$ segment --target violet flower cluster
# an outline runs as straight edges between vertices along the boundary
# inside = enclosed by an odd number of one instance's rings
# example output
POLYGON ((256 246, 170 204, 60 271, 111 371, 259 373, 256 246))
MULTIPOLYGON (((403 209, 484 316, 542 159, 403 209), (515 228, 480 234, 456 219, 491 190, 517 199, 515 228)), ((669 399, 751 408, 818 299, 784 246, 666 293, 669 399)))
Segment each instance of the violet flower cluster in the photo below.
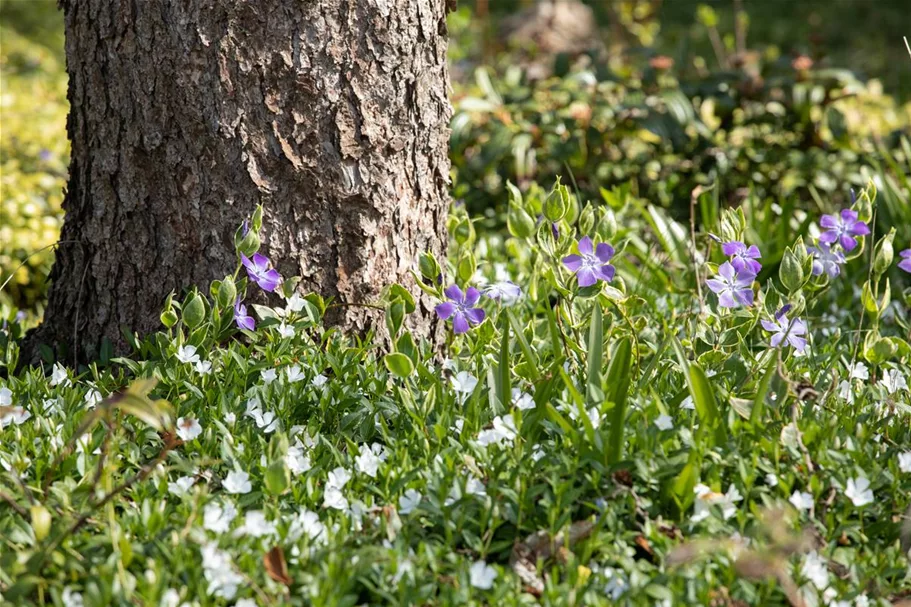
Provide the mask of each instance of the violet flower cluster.
POLYGON ((589 287, 600 281, 610 282, 615 274, 615 268, 609 263, 615 252, 613 247, 606 243, 600 243, 594 248, 591 238, 586 236, 578 241, 577 248, 580 254, 572 254, 564 257, 562 261, 566 268, 575 273, 580 287, 589 287))

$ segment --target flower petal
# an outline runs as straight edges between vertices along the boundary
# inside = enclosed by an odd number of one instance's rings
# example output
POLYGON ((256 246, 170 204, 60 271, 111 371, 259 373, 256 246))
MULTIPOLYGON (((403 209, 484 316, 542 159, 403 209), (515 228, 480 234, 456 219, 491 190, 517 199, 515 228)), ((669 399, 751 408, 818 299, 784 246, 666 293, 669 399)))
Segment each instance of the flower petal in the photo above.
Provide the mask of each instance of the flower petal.
POLYGON ((728 256, 732 256, 737 254, 745 250, 745 245, 738 241, 733 241, 722 244, 722 252, 728 256))
POLYGON ((720 293, 726 289, 726 284, 718 279, 709 279, 705 281, 709 289, 716 293, 720 293))
POLYGON ((579 240, 578 245, 578 249, 580 253, 584 256, 591 255, 593 251, 592 241, 590 237, 586 236, 579 240))
POLYGON ((582 263, 582 258, 578 255, 572 254, 563 258, 562 261, 566 268, 573 272, 578 271, 582 263))
POLYGON ((822 228, 829 229, 835 228, 838 224, 838 220, 832 215, 825 214, 820 219, 819 223, 822 228))
POLYGON ((604 264, 596 269, 596 275, 602 280, 608 282, 612 281, 615 274, 615 269, 612 265, 608 264, 604 264))
POLYGON ((457 284, 452 284, 444 290, 445 295, 452 300, 458 303, 464 303, 464 295, 462 291, 457 284))
POLYGON ((468 320, 471 324, 479 324, 485 320, 486 314, 484 310, 480 308, 470 308, 465 310, 465 314, 468 320))
POLYGON ((464 313, 458 310, 453 317, 453 332, 456 334, 463 334, 469 330, 469 324, 467 319, 464 313))
POLYGON ((737 272, 730 262, 724 262, 718 269, 718 274, 727 279, 730 280, 734 278, 737 272))
POLYGON ((843 234, 840 239, 840 243, 846 252, 850 252, 857 247, 857 243, 856 239, 851 236, 847 234, 843 234))
POLYGON ((595 256, 602 262, 606 264, 613 256, 615 252, 612 246, 606 243, 599 243, 596 248, 595 252, 595 256))
POLYGON ((445 302, 439 304, 435 307, 435 311, 438 317, 443 320, 447 320, 456 310, 456 306, 451 302, 445 302))
POLYGON ((586 267, 581 269, 577 272, 578 283, 580 287, 586 287, 594 285, 597 281, 596 275, 594 270, 590 267, 586 267))
POLYGON ((472 306, 476 304, 480 298, 480 294, 478 290, 474 287, 470 287, 466 290, 464 304, 467 306, 472 306))

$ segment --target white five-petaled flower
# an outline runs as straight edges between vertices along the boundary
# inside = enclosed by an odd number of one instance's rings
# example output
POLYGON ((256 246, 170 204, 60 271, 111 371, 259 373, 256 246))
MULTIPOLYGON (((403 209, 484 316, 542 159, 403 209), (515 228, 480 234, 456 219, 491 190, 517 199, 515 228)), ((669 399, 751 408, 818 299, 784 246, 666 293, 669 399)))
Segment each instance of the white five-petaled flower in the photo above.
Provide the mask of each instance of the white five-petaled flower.
POLYGON ((304 535, 314 542, 325 543, 327 534, 326 526, 319 520, 318 514, 304 508, 291 523, 288 534, 292 541, 298 539, 304 535))
POLYGON ((3 386, 0 390, 0 406, 11 406, 12 402, 12 394, 11 390, 3 386))
POLYGON ((398 501, 399 508, 398 510, 400 514, 406 515, 412 512, 419 504, 423 496, 421 493, 414 489, 407 489, 398 501))
POLYGON ((673 419, 669 415, 665 414, 660 414, 654 422, 655 426, 660 430, 664 431, 673 429, 673 419))
POLYGON ((181 497, 187 495, 191 487, 195 484, 196 480, 193 476, 183 476, 174 481, 168 483, 168 492, 176 496, 181 497))
POLYGON ((177 427, 176 431, 179 438, 185 442, 194 440, 196 438, 202 433, 202 428, 197 419, 180 417, 177 421, 177 427))
POLYGON ((286 381, 289 383, 295 383, 304 379, 305 375, 302 370, 300 366, 295 364, 290 366, 285 369, 286 381))
POLYGON ((866 365, 862 362, 856 362, 853 366, 849 368, 850 374, 850 379, 869 380, 869 370, 866 365))
POLYGON ((261 376, 263 383, 267 385, 271 383, 276 380, 277 376, 277 372, 275 368, 271 368, 262 371, 261 376))
POLYGON ((276 534, 276 529, 274 523, 268 521, 263 511, 257 510, 246 512, 243 524, 233 533, 234 537, 238 537, 246 535, 257 538, 276 534))
POLYGON ((493 587, 493 583, 497 575, 497 571, 482 560, 473 563, 469 571, 470 577, 470 583, 473 587, 484 590, 488 590, 493 587))
POLYGON ((376 477, 380 463, 385 460, 385 451, 383 447, 376 442, 369 446, 365 444, 360 446, 359 454, 355 459, 355 465, 360 472, 376 479, 376 477))
POLYGON ((530 394, 523 392, 517 388, 513 388, 511 392, 511 397, 513 406, 520 410, 528 410, 535 407, 535 403, 533 398, 530 394))
POLYGON ((298 443, 289 447, 285 458, 285 462, 292 474, 296 476, 305 472, 311 468, 311 459, 305 454, 304 447, 298 443))
POLYGON ((290 326, 283 322, 277 327, 277 331, 281 337, 286 339, 291 338, 295 335, 295 330, 293 326, 290 326))
POLYGON ((522 291, 520 287, 514 283, 508 280, 504 280, 495 283, 485 288, 484 293, 490 298, 500 303, 505 306, 511 305, 517 302, 522 296, 522 291))
POLYGON ((899 468, 901 472, 906 473, 911 472, 911 452, 903 452, 898 455, 899 468))
POLYGON ((312 379, 311 384, 314 388, 321 388, 328 382, 328 378, 322 374, 318 374, 312 379))
POLYGON ((896 369, 888 369, 883 374, 881 381, 881 383, 889 394, 894 394, 900 390, 908 390, 908 385, 905 375, 900 371, 896 369))
POLYGON ((223 482, 223 487, 228 493, 235 494, 245 494, 250 492, 252 488, 249 478, 249 474, 243 471, 231 471, 226 477, 223 482))
POLYGON ((452 385, 455 392, 461 395, 463 395, 462 398, 473 392, 478 383, 478 379, 466 371, 461 371, 450 379, 452 385))
POLYGON ((92 409, 96 407, 103 399, 99 391, 91 387, 87 392, 84 400, 85 404, 88 409, 92 409))
POLYGON ((323 506, 327 508, 331 508, 344 511, 348 509, 349 505, 348 501, 344 496, 339 488, 327 485, 324 494, 324 499, 323 506))
POLYGON ((66 369, 59 363, 55 363, 52 372, 49 384, 53 386, 63 385, 65 387, 71 385, 66 369))
POLYGON ((69 587, 65 587, 61 597, 61 601, 65 607, 84 607, 84 601, 82 595, 78 592, 69 587))
POLYGON ((225 502, 223 507, 216 503, 210 503, 205 506, 203 513, 203 525, 205 529, 219 534, 226 533, 237 514, 236 507, 230 502, 225 502))
POLYGON ((327 487, 332 487, 338 489, 343 488, 351 478, 351 473, 343 467, 337 467, 329 472, 326 484, 327 487))
POLYGON ((7 407, 0 415, 0 429, 4 428, 10 425, 20 425, 31 418, 31 414, 24 407, 18 406, 12 407, 8 405, 4 405, 7 407))
POLYGON ((870 483, 868 479, 862 476, 857 478, 849 479, 847 481, 844 493, 853 503, 857 508, 873 502, 874 498, 872 490, 870 488, 870 483))
POLYGON ((244 583, 244 578, 234 570, 233 562, 227 552, 218 549, 217 544, 213 542, 203 546, 201 550, 204 575, 208 583, 207 591, 210 595, 228 600, 233 599, 239 586, 244 583))
POLYGON ((812 551, 805 556, 800 572, 806 578, 819 590, 823 590, 827 588, 829 584, 829 575, 826 561, 818 555, 817 551, 812 551))
POLYGON ((199 360, 194 365, 196 372, 201 375, 209 375, 212 370, 212 362, 204 360, 199 360))
POLYGON ((480 446, 487 446, 493 444, 501 445, 505 442, 511 442, 515 439, 517 432, 514 420, 510 415, 505 416, 498 416, 494 418, 492 428, 483 430, 479 432, 477 441, 480 446))
POLYGON ((179 361, 186 364, 194 364, 200 361, 196 346, 190 345, 186 345, 180 347, 177 351, 176 356, 179 361))
POLYGON ((838 396, 848 404, 853 404, 855 400, 854 390, 852 384, 848 380, 844 380, 839 383, 838 389, 838 396))
POLYGON ((778 484, 778 477, 773 473, 768 473, 765 477, 766 483, 771 487, 776 487, 778 484))
POLYGON ((814 503, 813 497, 810 493, 797 491, 795 490, 789 499, 789 501, 794 507, 800 511, 808 511, 813 507, 814 503))

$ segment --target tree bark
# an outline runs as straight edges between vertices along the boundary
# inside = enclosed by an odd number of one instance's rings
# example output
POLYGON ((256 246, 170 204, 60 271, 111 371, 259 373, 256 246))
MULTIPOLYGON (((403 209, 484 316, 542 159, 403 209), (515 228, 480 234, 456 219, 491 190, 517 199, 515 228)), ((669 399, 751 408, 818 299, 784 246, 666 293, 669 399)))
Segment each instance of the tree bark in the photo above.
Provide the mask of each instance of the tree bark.
MULTIPOLYGON (((263 248, 284 275, 302 275, 301 292, 318 292, 346 305, 374 302, 385 284, 413 282, 408 273, 422 250, 443 256, 448 193, 448 123, 451 113, 447 92, 445 0, 63 0, 71 112, 68 123, 73 155, 64 207, 66 212, 45 319, 29 342, 64 345, 71 355, 92 356, 104 337, 122 348, 121 325, 142 333, 158 329, 160 309, 168 293, 223 276, 235 267, 233 232, 260 202, 265 210, 263 248)), ((331 320, 355 331, 382 327, 375 310, 347 305, 337 308, 331 320)), ((411 327, 430 338, 440 335, 428 301, 424 297, 411 327)))

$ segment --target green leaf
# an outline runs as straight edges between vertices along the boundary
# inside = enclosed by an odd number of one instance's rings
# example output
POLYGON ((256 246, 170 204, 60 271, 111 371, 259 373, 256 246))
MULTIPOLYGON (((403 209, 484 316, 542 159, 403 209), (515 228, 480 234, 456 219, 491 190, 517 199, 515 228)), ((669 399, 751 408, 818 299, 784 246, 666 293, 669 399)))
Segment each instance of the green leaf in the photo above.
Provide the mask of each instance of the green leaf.
POLYGON ((391 353, 384 356, 384 363, 388 370, 398 377, 405 378, 411 375, 414 369, 414 366, 410 358, 404 354, 396 352, 397 353, 391 353))
POLYGON ((588 397, 590 403, 594 401, 593 396, 601 391, 601 369, 603 358, 603 313, 599 301, 595 300, 591 317, 587 354, 587 375, 588 397))
POLYGON ((690 393, 701 424, 700 431, 709 434, 710 447, 726 441, 726 429, 718 407, 713 388, 701 367, 696 363, 689 363, 682 346, 678 340, 674 338, 674 347, 680 364, 685 376, 690 393))
POLYGON ((613 463, 619 462, 622 455, 624 428, 627 398, 631 382, 632 368, 632 340, 628 337, 624 337, 618 344, 609 365, 607 373, 607 381, 606 398, 614 404, 611 414, 610 431, 608 445, 608 462, 613 463))
POLYGON ((756 429, 761 430, 763 426, 763 417, 766 400, 776 371, 777 359, 776 351, 771 351, 763 375, 757 387, 757 390, 753 402, 750 420, 751 425, 756 429))
POLYGON ((511 371, 510 350, 509 344, 510 328, 508 318, 504 315, 502 318, 500 353, 497 371, 497 392, 501 405, 508 410, 511 400, 511 380, 510 375, 511 371))

